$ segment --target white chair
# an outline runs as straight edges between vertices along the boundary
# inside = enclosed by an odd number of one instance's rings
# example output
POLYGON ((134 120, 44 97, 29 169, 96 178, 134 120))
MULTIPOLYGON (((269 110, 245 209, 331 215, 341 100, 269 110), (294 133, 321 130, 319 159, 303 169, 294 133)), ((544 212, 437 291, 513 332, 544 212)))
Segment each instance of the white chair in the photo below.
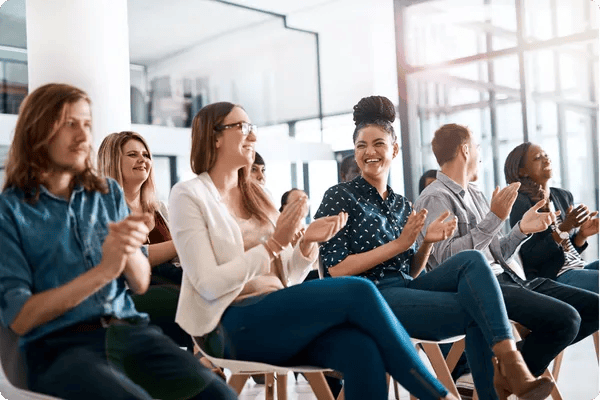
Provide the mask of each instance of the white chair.
MULTIPOLYGON (((318 367, 304 366, 277 366, 269 364, 257 362, 234 360, 215 357, 208 354, 202 342, 193 336, 193 341, 200 352, 216 366, 230 370, 232 375, 228 381, 228 383, 239 395, 250 375, 259 374, 268 374, 265 384, 266 391, 265 396, 266 400, 271 400, 274 398, 272 378, 270 374, 276 374, 278 380, 282 379, 286 381, 288 372, 294 372, 303 373, 311 386, 318 400, 334 400, 333 395, 326 382, 323 372, 328 372, 332 370, 318 367)), ((277 387, 277 396, 278 400, 285 400, 287 397, 285 382, 279 381, 277 387)), ((343 391, 337 399, 343 400, 343 391)))
POLYGON ((56 397, 40 394, 27 390, 26 383, 26 374, 24 361, 18 345, 18 336, 8 328, 0 326, 0 361, 2 365, 0 369, 0 393, 4 398, 12 400, 58 400, 56 397))

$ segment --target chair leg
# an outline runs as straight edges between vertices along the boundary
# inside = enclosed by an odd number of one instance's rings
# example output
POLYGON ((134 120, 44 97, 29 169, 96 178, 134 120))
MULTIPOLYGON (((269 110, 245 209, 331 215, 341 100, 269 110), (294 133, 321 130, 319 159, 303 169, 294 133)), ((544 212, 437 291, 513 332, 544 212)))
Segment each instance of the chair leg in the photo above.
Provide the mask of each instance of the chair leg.
POLYGON ((396 400, 400 400, 400 396, 399 385, 397 381, 395 380, 393 380, 394 392, 395 398, 396 400))
POLYGON ((551 372, 554 379, 557 380, 560 372, 562 362, 564 354, 564 350, 556 356, 553 362, 552 370, 551 372))
POLYGON ((283 374, 277 373, 276 377, 277 379, 277 399, 280 400, 287 400, 287 374, 283 374))
POLYGON ((233 374, 229 379, 227 383, 231 387, 232 387, 235 392, 239 395, 243 389, 244 386, 247 380, 249 379, 250 375, 248 374, 233 374))
POLYGON ((429 359, 432 366, 439 381, 458 399, 460 396, 449 371, 445 359, 437 343, 421 343, 422 348, 429 359))
POLYGON ((465 338, 461 339, 461 340, 454 342, 446 358, 446 363, 448 367, 448 370, 452 373, 465 349, 465 338))
POLYGON ((317 399, 318 400, 334 400, 333 395, 328 385, 322 372, 314 372, 306 373, 305 371, 304 375, 308 381, 317 399))
POLYGON ((274 400, 275 384, 275 374, 273 373, 268 373, 266 374, 265 375, 265 400, 274 400))
POLYGON ((554 378, 548 369, 546 367, 546 369, 542 375, 547 377, 551 379, 554 383, 554 388, 551 393, 550 396, 553 400, 563 400, 562 394, 561 394, 555 379, 554 378))

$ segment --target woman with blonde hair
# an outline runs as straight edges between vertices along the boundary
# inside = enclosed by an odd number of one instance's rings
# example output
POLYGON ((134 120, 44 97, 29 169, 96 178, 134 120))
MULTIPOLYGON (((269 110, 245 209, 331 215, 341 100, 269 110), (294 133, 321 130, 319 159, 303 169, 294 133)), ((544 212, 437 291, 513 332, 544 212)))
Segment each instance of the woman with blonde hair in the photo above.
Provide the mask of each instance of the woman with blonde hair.
POLYGON ((318 219, 306 227, 305 233, 293 248, 290 243, 308 212, 307 197, 302 196, 287 205, 280 214, 263 190, 249 177, 248 170, 253 161, 256 129, 243 107, 227 102, 206 105, 194 118, 192 129, 191 166, 197 177, 177 184, 172 189, 169 204, 173 237, 184 271, 181 303, 187 306, 178 308, 176 320, 190 335, 203 336, 210 342, 219 337, 222 345, 216 356, 277 364, 303 364, 332 368, 344 373, 346 400, 387 399, 386 371, 411 392, 423 400, 455 399, 431 374, 419 358, 407 334, 373 284, 365 279, 352 277, 301 282, 318 256, 318 243, 329 239, 345 225, 347 214, 342 213, 318 219))
POLYGON ((122 186, 127 204, 132 212, 150 213, 153 217, 149 225, 150 232, 146 244, 150 264, 152 268, 151 286, 146 294, 133 297, 138 310, 149 314, 153 323, 161 327, 163 331, 182 347, 193 348, 191 338, 174 322, 182 276, 182 272, 168 225, 168 211, 166 205, 156 200, 152 156, 148 144, 140 134, 130 131, 124 131, 107 135, 98 150, 98 169, 101 174, 113 178, 122 186))

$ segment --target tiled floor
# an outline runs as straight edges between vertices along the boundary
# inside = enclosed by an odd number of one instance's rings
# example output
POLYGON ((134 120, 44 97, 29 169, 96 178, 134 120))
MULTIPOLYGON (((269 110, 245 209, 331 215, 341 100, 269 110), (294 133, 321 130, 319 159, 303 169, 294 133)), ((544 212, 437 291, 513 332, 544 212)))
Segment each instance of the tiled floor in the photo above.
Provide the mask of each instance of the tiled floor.
MULTIPOLYGON (((565 354, 558 381, 558 385, 564 400, 600 400, 598 363, 594 351, 593 339, 589 338, 570 347, 565 354)), ((288 374, 288 400, 316 400, 307 382, 301 376, 296 384, 292 374, 288 374)), ((249 380, 240 396, 239 400, 264 400, 264 387, 249 380)), ((401 400, 408 400, 410 395, 401 387, 401 400)), ((393 399, 393 390, 390 390, 390 399, 393 399)))

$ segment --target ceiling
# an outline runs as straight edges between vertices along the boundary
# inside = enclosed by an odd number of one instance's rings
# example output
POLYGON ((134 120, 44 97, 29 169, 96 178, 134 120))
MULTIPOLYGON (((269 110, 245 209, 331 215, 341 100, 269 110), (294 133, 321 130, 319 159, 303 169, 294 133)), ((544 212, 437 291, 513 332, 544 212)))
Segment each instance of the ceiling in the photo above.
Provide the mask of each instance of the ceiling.
MULTIPOLYGON (((343 0, 238 0, 233 2, 246 8, 215 0, 169 0, 167 8, 164 0, 128 0, 130 56, 132 64, 149 65, 221 36, 246 29, 282 18, 258 11, 263 10, 268 12, 288 15, 298 13, 308 12, 316 8, 338 2, 343 2, 343 0)), ((5 27, 11 30, 10 34, 1 35, 0 45, 22 47, 25 34, 25 0, 0 0, 0 30, 3 22, 5 27)))

